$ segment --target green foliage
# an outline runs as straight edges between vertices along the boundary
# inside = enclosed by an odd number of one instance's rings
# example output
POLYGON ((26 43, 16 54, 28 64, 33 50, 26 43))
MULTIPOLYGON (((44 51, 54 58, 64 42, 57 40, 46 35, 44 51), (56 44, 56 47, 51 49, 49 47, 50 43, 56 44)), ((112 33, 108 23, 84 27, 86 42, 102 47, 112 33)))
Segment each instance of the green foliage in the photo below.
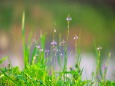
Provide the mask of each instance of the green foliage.
POLYGON ((9 58, 7 57, 3 57, 5 58, 0 59, 0 64, 1 64, 7 59, 9 58))

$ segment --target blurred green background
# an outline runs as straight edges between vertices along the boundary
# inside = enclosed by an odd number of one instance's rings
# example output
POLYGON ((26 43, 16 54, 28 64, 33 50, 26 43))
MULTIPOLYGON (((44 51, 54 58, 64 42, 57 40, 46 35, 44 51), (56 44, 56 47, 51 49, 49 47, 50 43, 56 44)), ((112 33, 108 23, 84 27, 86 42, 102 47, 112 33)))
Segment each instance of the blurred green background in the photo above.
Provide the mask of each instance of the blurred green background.
MULTIPOLYGON (((26 26, 27 34, 29 34, 31 32, 37 32, 39 33, 41 29, 44 33, 46 32, 48 33, 48 37, 51 38, 53 32, 54 26, 54 22, 56 22, 56 26, 57 32, 63 34, 61 35, 66 36, 65 34, 67 33, 67 23, 66 18, 68 14, 72 17, 72 20, 70 24, 71 29, 70 30, 70 41, 74 35, 75 34, 79 35, 80 37, 80 44, 81 48, 88 50, 93 47, 94 47, 94 42, 98 45, 100 45, 106 49, 115 49, 115 5, 115 1, 113 0, 40 0, 30 0, 18 1, 20 0, 14 1, 4 0, 0 0, 0 31, 10 33, 12 38, 12 42, 10 41, 11 44, 17 44, 20 39, 21 27, 21 21, 22 13, 25 9, 26 17, 26 26)), ((71 41, 70 44, 71 46, 71 41)))

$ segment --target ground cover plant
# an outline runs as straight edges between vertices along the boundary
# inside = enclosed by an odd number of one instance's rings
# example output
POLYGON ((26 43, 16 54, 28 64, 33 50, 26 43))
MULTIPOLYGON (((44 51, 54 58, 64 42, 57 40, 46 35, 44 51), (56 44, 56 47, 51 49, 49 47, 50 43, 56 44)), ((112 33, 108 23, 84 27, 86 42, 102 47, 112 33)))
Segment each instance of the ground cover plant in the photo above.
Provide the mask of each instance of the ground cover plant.
MULTIPOLYGON (((109 53, 108 58, 108 60, 104 66, 101 66, 100 59, 101 58, 100 56, 102 47, 99 46, 96 50, 97 56, 97 60, 96 71, 93 71, 92 74, 92 80, 82 80, 82 72, 84 71, 83 68, 80 68, 80 58, 81 60, 80 53, 80 49, 78 45, 78 40, 79 38, 76 34, 73 38, 75 42, 75 49, 77 61, 74 69, 71 67, 68 71, 67 67, 68 51, 68 39, 69 37, 70 21, 73 19, 68 15, 67 19, 66 17, 67 23, 67 37, 64 41, 64 39, 62 39, 61 35, 59 35, 59 39, 57 43, 55 38, 56 30, 54 26, 54 30, 53 37, 51 44, 50 43, 51 47, 50 50, 46 50, 45 46, 46 36, 47 35, 41 34, 40 35, 40 39, 36 42, 34 47, 32 51, 31 52, 31 47, 28 42, 28 45, 25 40, 25 28, 24 24, 25 18, 25 14, 23 11, 22 22, 22 35, 23 51, 24 67, 21 71, 19 68, 20 67, 14 67, 10 64, 5 68, 0 68, 0 86, 115 86, 115 82, 114 81, 110 81, 106 79, 107 68, 108 68, 110 56, 111 56, 111 53, 109 53), (60 69, 56 70, 56 68, 57 67, 60 69), (102 71, 103 70, 105 71, 102 71)), ((0 64, 1 64, 9 57, 2 57, 4 58, 0 59, 0 64)), ((28 40, 29 40, 30 43, 31 38, 31 36, 28 40)))

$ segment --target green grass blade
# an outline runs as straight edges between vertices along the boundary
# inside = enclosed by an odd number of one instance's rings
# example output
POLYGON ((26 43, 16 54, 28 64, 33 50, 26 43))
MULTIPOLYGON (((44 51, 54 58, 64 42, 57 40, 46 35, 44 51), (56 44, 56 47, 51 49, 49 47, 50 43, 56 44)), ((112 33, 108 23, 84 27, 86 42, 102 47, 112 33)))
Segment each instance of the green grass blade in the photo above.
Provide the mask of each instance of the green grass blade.
POLYGON ((7 61, 8 57, 2 57, 4 58, 0 59, 0 64, 2 64, 6 59, 7 61))
POLYGON ((24 64, 25 68, 27 66, 28 62, 29 58, 28 60, 29 57, 28 54, 29 56, 29 51, 27 46, 26 46, 25 33, 25 12, 23 12, 22 19, 22 40, 23 52, 24 64))

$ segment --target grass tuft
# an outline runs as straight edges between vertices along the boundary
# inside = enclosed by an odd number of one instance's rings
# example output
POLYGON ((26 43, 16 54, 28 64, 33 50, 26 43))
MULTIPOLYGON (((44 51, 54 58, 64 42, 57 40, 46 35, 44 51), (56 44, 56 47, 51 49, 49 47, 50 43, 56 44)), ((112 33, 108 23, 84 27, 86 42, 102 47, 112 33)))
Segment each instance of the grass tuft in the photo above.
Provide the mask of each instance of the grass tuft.
MULTIPOLYGON (((33 48, 32 52, 31 50, 31 46, 26 44, 25 35, 25 12, 23 12, 22 19, 22 39, 23 51, 24 67, 21 71, 19 68, 20 67, 12 67, 9 63, 9 66, 5 68, 0 68, 0 86, 115 86, 115 82, 114 81, 110 81, 106 79, 107 68, 108 68, 110 56, 111 56, 111 53, 109 53, 108 60, 105 66, 103 66, 104 72, 103 74, 100 62, 101 54, 101 49, 103 48, 99 47, 97 49, 97 64, 96 71, 92 72, 92 80, 82 80, 82 72, 84 71, 83 68, 80 68, 81 59, 80 54, 80 49, 78 46, 78 38, 79 38, 76 34, 73 38, 75 41, 75 53, 76 53, 75 57, 77 58, 77 62, 74 69, 71 66, 70 70, 67 70, 68 49, 68 41, 69 37, 70 21, 73 19, 68 15, 67 19, 66 17, 67 23, 67 29, 68 27, 67 34, 67 38, 66 40, 62 39, 61 34, 59 34, 59 43, 57 43, 55 39, 56 29, 54 28, 53 40, 51 43, 51 48, 50 50, 46 50, 45 45, 46 39, 46 35, 40 34, 40 38, 33 48), (57 72, 56 68, 59 67, 58 71, 57 72), (102 78, 101 80, 99 77, 99 76, 102 78)), ((2 64, 7 58, 8 57, 3 57, 5 58, 0 59, 0 64, 2 64)), ((29 38, 29 43, 31 39, 31 35, 29 38)))

